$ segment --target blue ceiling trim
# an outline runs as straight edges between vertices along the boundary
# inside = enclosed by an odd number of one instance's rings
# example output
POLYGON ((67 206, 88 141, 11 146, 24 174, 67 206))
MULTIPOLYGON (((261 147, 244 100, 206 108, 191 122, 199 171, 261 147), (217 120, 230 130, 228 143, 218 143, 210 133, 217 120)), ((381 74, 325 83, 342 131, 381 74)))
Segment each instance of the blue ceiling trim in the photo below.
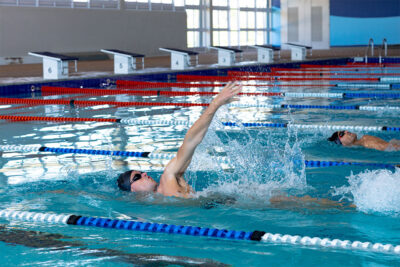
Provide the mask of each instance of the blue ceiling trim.
POLYGON ((330 15, 346 17, 357 17, 361 18, 380 17, 391 17, 400 16, 400 0, 330 0, 330 15))

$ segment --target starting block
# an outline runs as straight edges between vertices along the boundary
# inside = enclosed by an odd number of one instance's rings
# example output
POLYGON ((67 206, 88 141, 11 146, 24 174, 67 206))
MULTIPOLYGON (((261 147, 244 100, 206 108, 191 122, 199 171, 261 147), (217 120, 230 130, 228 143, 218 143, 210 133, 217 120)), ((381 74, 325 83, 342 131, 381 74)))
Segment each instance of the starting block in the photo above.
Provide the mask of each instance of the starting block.
POLYGON ((305 60, 307 52, 307 49, 310 49, 311 51, 310 55, 312 55, 312 47, 310 46, 301 45, 297 44, 290 43, 286 43, 286 45, 288 45, 291 50, 291 60, 305 60))
POLYGON ((242 62, 243 58, 242 50, 227 47, 219 46, 211 46, 210 48, 218 50, 218 65, 225 66, 229 66, 233 65, 236 61, 236 53, 240 53, 241 60, 242 62))
POLYGON ((144 59, 145 55, 127 52, 119 50, 113 49, 101 49, 100 51, 104 53, 111 54, 114 56, 114 73, 117 74, 129 74, 133 73, 136 68, 136 59, 141 57, 142 69, 144 69, 144 59))
POLYGON ((274 60, 274 51, 279 51, 279 57, 280 55, 280 47, 269 45, 252 45, 254 46, 249 46, 257 49, 257 61, 261 63, 272 63, 274 60))
POLYGON ((186 69, 190 66, 191 66, 190 58, 191 56, 195 56, 195 65, 193 66, 197 66, 198 62, 198 53, 192 51, 179 49, 171 48, 160 48, 158 49, 162 51, 169 52, 171 55, 171 69, 176 70, 182 70, 186 69))
POLYGON ((43 61, 43 79, 59 79, 68 78, 68 61, 75 61, 75 73, 77 70, 77 63, 78 57, 71 57, 60 54, 53 53, 49 52, 29 52, 28 54, 32 56, 41 57, 43 61))

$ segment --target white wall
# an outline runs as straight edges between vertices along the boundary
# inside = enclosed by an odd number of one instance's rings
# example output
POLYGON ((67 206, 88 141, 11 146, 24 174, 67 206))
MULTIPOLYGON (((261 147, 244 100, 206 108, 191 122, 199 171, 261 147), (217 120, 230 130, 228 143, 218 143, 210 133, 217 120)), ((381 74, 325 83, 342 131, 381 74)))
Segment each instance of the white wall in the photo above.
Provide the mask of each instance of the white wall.
POLYGON ((329 8, 330 4, 329 0, 281 0, 281 43, 296 43, 311 46, 315 49, 329 49, 330 43, 329 8), (297 34, 297 41, 291 40, 288 35, 294 36, 295 31, 297 34), (290 13, 295 16, 290 17, 290 13), (288 24, 292 22, 292 27, 288 24), (297 27, 293 25, 297 23, 297 27), (320 12, 314 12, 316 11, 322 11, 320 12))
POLYGON ((59 53, 94 52, 103 48, 127 50, 136 53, 141 53, 147 56, 162 55, 158 48, 164 46, 179 48, 186 48, 187 41, 186 32, 186 12, 169 12, 153 11, 82 9, 60 8, 14 7, 0 7, 0 63, 7 64, 11 61, 4 59, 8 57, 21 57, 24 63, 36 61, 33 57, 27 56, 28 51, 49 51, 59 53))

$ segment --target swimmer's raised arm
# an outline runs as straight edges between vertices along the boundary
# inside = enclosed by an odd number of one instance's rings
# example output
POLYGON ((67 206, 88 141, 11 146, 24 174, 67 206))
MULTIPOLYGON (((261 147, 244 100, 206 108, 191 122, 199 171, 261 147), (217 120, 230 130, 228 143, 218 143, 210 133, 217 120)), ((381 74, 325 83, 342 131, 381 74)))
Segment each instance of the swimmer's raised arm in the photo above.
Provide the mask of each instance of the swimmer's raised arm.
POLYGON ((223 105, 238 100, 235 98, 241 90, 242 86, 236 83, 228 83, 222 90, 213 100, 204 112, 188 131, 185 136, 183 143, 179 149, 176 156, 168 164, 165 169, 160 181, 160 184, 157 190, 161 194, 173 196, 187 196, 192 190, 183 178, 184 173, 188 167, 191 161, 196 148, 202 141, 206 133, 217 110, 223 105))

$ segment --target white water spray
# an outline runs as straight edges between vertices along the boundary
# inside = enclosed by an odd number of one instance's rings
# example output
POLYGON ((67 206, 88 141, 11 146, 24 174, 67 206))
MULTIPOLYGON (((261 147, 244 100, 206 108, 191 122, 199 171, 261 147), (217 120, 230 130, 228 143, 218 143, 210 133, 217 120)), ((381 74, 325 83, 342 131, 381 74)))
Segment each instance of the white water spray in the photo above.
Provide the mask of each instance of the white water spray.
POLYGON ((352 173, 348 178, 349 186, 343 186, 338 188, 334 188, 334 195, 342 196, 342 198, 354 202, 358 210, 368 213, 381 213, 387 215, 393 215, 397 216, 400 215, 400 169, 397 168, 394 172, 392 171, 383 169, 379 170, 367 171, 355 175, 352 173))

